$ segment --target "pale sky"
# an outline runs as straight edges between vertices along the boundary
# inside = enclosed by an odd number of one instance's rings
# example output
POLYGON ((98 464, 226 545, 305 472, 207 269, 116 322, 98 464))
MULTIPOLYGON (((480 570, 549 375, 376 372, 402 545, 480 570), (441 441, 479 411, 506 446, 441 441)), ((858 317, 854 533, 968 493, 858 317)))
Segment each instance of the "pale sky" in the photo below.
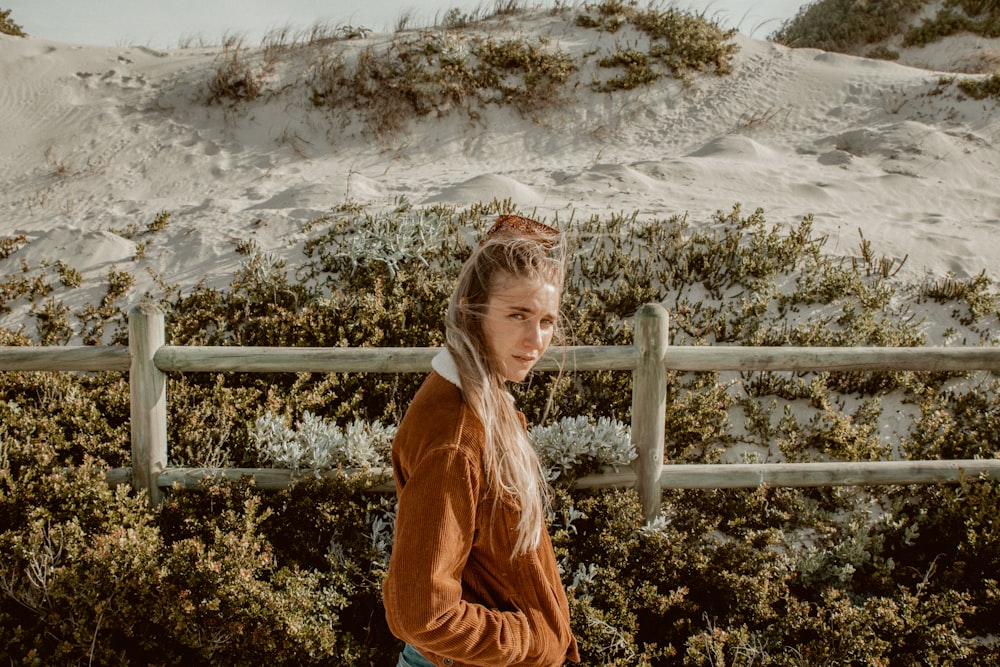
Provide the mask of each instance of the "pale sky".
MULTIPOLYGON (((218 43, 225 33, 243 34, 252 43, 274 28, 288 26, 294 30, 308 28, 319 22, 364 27, 380 32, 392 32, 402 16, 411 16, 410 27, 430 25, 452 7, 469 14, 480 8, 489 10, 497 5, 495 0, 0 0, 0 8, 13 10, 9 17, 33 37, 61 42, 110 46, 143 45, 159 48, 174 48, 183 40, 199 38, 208 43, 218 43)), ((702 11, 722 24, 758 38, 765 38, 796 13, 806 0, 674 0, 674 6, 702 11)), ((526 0, 529 6, 552 6, 554 0, 526 0)))

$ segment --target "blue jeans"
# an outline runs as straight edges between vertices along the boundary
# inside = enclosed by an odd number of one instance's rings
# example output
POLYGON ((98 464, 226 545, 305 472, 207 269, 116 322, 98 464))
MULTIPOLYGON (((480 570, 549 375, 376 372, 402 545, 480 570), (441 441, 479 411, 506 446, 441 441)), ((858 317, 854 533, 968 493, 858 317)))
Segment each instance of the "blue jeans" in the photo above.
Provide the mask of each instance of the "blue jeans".
POLYGON ((406 643, 399 657, 396 667, 435 667, 435 665, 418 652, 416 648, 406 643))

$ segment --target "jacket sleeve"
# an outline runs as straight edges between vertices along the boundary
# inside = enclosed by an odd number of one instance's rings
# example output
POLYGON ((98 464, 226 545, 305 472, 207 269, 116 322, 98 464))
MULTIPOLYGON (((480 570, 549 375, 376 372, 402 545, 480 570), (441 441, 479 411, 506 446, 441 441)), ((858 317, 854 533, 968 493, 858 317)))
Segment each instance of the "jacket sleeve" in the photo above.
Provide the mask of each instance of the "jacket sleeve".
POLYGON ((498 611, 463 600, 462 575, 474 541, 480 479, 479 469, 460 451, 443 448, 427 453, 412 471, 399 493, 393 549, 383 591, 388 625, 397 637, 419 648, 461 663, 488 665, 508 665, 523 661, 529 652, 530 632, 527 616, 521 612, 498 611))

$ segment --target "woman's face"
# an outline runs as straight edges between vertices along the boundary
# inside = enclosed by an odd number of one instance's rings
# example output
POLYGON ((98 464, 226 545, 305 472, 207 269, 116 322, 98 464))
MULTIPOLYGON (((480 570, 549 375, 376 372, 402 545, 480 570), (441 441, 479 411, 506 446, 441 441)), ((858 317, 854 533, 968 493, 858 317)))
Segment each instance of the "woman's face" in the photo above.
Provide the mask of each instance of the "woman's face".
POLYGON ((487 346, 497 361, 505 381, 521 382, 547 349, 555 332, 561 295, 557 287, 547 282, 513 277, 498 280, 486 302, 483 330, 487 346))

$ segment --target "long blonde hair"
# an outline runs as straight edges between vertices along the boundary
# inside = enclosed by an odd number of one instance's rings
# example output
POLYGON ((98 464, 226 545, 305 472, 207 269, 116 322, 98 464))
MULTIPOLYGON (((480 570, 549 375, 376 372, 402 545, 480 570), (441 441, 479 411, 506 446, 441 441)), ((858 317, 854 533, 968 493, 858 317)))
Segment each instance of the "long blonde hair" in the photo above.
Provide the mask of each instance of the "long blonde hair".
MULTIPOLYGON (((458 369, 463 398, 482 423, 485 430, 484 466, 490 483, 497 494, 514 501, 520 508, 514 554, 522 554, 538 546, 541 539, 549 493, 539 459, 519 418, 517 410, 506 388, 500 361, 493 358, 486 341, 482 324, 485 309, 492 290, 511 278, 531 280, 553 285, 561 294, 564 276, 563 252, 555 230, 526 219, 517 220, 538 226, 526 231, 520 224, 513 231, 503 228, 504 233, 489 233, 463 265, 445 317, 446 343, 458 369)), ((493 230, 501 228, 502 217, 493 230)))

